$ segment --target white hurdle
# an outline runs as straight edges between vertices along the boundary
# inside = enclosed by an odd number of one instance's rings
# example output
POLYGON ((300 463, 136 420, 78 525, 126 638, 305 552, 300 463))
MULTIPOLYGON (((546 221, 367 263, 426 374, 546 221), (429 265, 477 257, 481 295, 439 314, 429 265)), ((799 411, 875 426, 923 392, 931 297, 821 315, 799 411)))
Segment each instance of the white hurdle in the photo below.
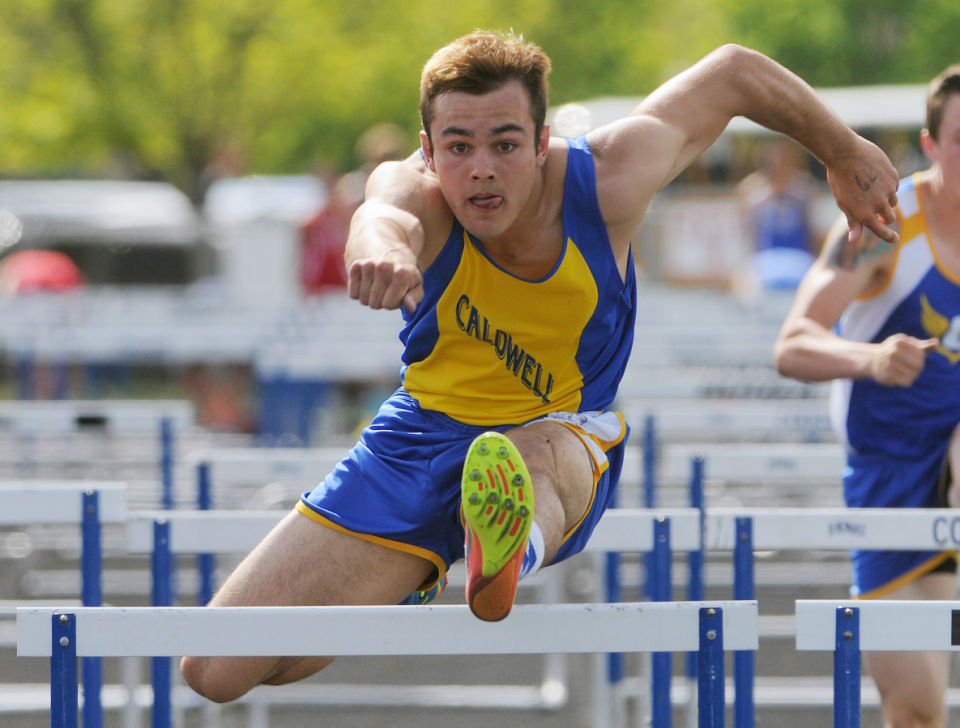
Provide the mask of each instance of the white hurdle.
POLYGON ((159 432, 160 423, 166 419, 176 431, 181 432, 195 426, 195 411, 191 402, 184 400, 29 400, 12 402, 0 402, 0 432, 23 434, 64 435, 90 430, 101 431, 110 435, 149 434, 159 432))
POLYGON ((497 623, 481 623, 462 605, 411 607, 84 608, 26 607, 18 609, 18 655, 51 658, 51 728, 75 728, 78 703, 75 658, 79 656, 251 656, 284 654, 294 656, 329 655, 429 655, 574 653, 618 651, 641 652, 697 651, 702 662, 698 696, 700 726, 722 726, 725 716, 723 650, 756 650, 758 643, 756 601, 595 604, 517 605, 507 619, 497 623))
MULTIPOLYGON (((287 511, 242 510, 238 511, 196 511, 176 510, 129 512, 126 522, 126 548, 131 553, 150 553, 154 547, 154 525, 158 520, 167 523, 169 528, 169 547, 171 552, 185 554, 202 552, 243 553, 251 549, 286 515, 287 511)), ((584 551, 647 551, 652 548, 656 519, 667 518, 671 524, 670 545, 672 551, 693 551, 700 547, 700 514, 697 509, 687 508, 644 509, 636 508, 615 508, 607 511, 599 522, 584 551)))
POLYGON ((960 548, 960 509, 906 508, 707 508, 704 519, 705 526, 704 547, 709 550, 732 550, 738 545, 737 520, 750 520, 752 546, 757 549, 811 549, 844 550, 848 549, 919 550, 942 550, 960 548))
MULTIPOLYGON (((127 513, 127 491, 126 484, 111 482, 75 481, 46 482, 13 481, 0 483, 0 526, 12 526, 30 524, 72 524, 80 529, 82 543, 80 562, 82 604, 95 607, 102 603, 102 564, 101 525, 105 523, 119 523, 125 520, 127 513)), ((102 722, 102 707, 100 701, 102 673, 98 657, 84 660, 83 679, 85 693, 88 697, 85 718, 86 725, 96 725, 102 722)))
MULTIPOLYGON (((754 550, 794 550, 817 549, 845 551, 852 549, 938 551, 956 549, 960 544, 960 510, 927 508, 909 509, 866 508, 708 508, 704 517, 704 548, 710 550, 733 550, 734 597, 738 599, 754 599, 754 550)), ((746 686, 754 684, 752 655, 748 654, 739 659, 735 658, 735 679, 738 684, 737 696, 751 696, 746 686)), ((744 704, 737 726, 752 725, 753 704, 744 704)))
MULTIPOLYGON (((466 705, 542 709, 557 709, 566 704, 568 693, 563 654, 549 653, 545 654, 541 683, 529 685, 490 685, 448 686, 330 685, 291 686, 278 690, 253 692, 246 698, 251 706, 247 724, 254 728, 267 725, 268 695, 310 704, 341 705, 389 704, 394 705, 462 706, 466 705)), ((129 553, 153 553, 154 593, 172 596, 171 554, 240 554, 248 552, 286 515, 286 511, 210 511, 159 511, 130 513, 126 526, 126 548, 129 553)), ((668 532, 667 550, 671 553, 695 551, 700 548, 700 511, 689 508, 648 510, 631 508, 607 510, 584 550, 595 553, 615 551, 652 552, 666 525, 668 532)), ((594 726, 608 725, 613 696, 610 685, 604 678, 605 664, 599 655, 594 665, 594 726)), ((564 573, 555 567, 536 577, 543 590, 541 598, 555 602, 560 599, 557 575, 564 573)), ((155 665, 154 684, 155 701, 171 701, 169 681, 157 682, 159 665, 155 665)), ((172 601, 154 602, 168 606, 172 601)), ((667 681, 663 675, 654 678, 667 681)))
POLYGON ((840 602, 829 600, 796 600, 796 650, 801 651, 832 651, 834 655, 834 728, 850 728, 860 725, 861 701, 861 651, 960 651, 960 601, 849 600, 840 602))

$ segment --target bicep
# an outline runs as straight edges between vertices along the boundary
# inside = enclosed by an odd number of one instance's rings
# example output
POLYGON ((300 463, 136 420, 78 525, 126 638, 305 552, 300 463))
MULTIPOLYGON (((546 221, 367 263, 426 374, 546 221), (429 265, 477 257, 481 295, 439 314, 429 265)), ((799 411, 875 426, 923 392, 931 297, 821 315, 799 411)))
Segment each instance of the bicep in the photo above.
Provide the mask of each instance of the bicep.
POLYGON ((598 160, 598 180, 601 184, 601 194, 606 194, 615 210, 617 201, 627 206, 627 213, 638 200, 645 205, 655 193, 661 190, 717 140, 732 117, 731 104, 707 80, 711 65, 708 58, 665 83, 641 102, 629 116, 593 130, 587 138, 598 160))
POLYGON ((364 201, 355 212, 351 221, 349 246, 353 243, 355 247, 365 247, 365 239, 371 234, 378 238, 396 238, 395 242, 402 242, 418 252, 423 247, 424 229, 423 221, 427 214, 425 202, 426 194, 423 176, 416 168, 416 160, 409 159, 402 162, 385 163, 374 170, 367 182, 364 201))
POLYGON ((674 168, 683 144, 682 136, 653 117, 631 116, 598 128, 588 134, 587 138, 594 156, 597 182, 597 193, 604 218, 609 225, 638 226, 647 207, 652 199, 676 174, 674 168))

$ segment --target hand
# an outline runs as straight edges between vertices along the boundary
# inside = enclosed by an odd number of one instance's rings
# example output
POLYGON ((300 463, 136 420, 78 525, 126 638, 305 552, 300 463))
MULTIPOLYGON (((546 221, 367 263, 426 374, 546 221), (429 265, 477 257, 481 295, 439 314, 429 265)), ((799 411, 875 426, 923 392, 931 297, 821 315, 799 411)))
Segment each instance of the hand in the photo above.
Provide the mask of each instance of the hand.
POLYGON ((924 368, 927 354, 939 346, 939 339, 935 338, 921 340, 905 334, 899 333, 889 337, 878 345, 877 354, 872 367, 872 378, 882 385, 906 387, 911 386, 924 368))
POLYGON ((401 306, 412 313, 423 298, 422 275, 412 254, 406 255, 400 254, 389 254, 379 259, 371 258, 360 258, 350 264, 348 272, 348 291, 350 296, 373 309, 395 309, 401 306))
POLYGON ((873 232, 877 237, 890 243, 897 243, 898 233, 891 226, 896 220, 894 209, 897 203, 898 174, 886 155, 875 145, 857 135, 855 149, 841 161, 827 168, 827 179, 839 207, 846 217, 848 224, 848 240, 854 244, 860 242, 865 228, 873 232))

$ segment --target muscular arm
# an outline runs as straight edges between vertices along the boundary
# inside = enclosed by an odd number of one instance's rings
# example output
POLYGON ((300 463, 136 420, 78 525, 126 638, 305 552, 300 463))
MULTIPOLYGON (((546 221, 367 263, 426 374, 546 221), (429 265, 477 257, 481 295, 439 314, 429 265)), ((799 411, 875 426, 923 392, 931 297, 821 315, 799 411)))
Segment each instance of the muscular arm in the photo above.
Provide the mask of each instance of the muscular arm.
POLYGON ((367 183, 365 200, 353 216, 344 255, 348 274, 348 290, 350 296, 375 309, 383 308, 394 309, 402 306, 413 312, 423 296, 421 269, 430 253, 428 231, 438 212, 431 203, 437 197, 432 191, 433 184, 417 154, 403 161, 385 163, 374 170, 367 183))
POLYGON ((935 339, 921 340, 902 334, 896 334, 879 343, 861 342, 840 338, 832 330, 845 309, 854 299, 883 285, 894 256, 894 246, 878 241, 872 247, 861 249, 850 260, 845 232, 845 221, 841 220, 834 228, 820 256, 811 267, 798 288, 794 303, 782 327, 775 346, 775 360, 778 371, 783 375, 809 381, 824 381, 838 378, 873 379, 884 385, 910 386, 922 370, 927 353, 938 344, 935 339))
POLYGON ((735 45, 723 46, 657 89, 638 106, 631 116, 592 131, 588 138, 596 156, 601 205, 610 225, 638 226, 650 198, 717 139, 732 118, 740 115, 793 138, 825 163, 833 194, 849 222, 851 238, 858 238, 864 225, 881 238, 894 242, 896 234, 887 223, 893 223, 898 174, 881 150, 852 131, 840 118, 820 101, 813 89, 795 74, 763 55, 735 45))

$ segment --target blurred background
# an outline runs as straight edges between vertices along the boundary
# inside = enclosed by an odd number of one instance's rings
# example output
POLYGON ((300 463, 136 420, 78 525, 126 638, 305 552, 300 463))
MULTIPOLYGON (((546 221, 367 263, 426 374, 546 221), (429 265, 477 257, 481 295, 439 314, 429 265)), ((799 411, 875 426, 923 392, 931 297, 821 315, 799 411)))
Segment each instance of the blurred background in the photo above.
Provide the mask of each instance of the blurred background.
MULTIPOLYGON (((373 164, 410 154, 417 146, 420 67, 435 49, 474 28, 511 29, 540 44, 552 59, 550 121, 556 134, 571 136, 624 114, 662 82, 722 43, 736 42, 759 49, 803 76, 851 125, 886 149, 902 176, 925 166, 919 147, 926 81, 959 58, 960 7, 955 0, 604 0, 461 0, 451 3, 368 0, 0 0, 0 479, 103 479, 129 482, 129 508, 193 504, 216 449, 273 448, 222 454, 212 500, 217 507, 286 509, 330 467, 306 447, 333 444, 336 458, 399 380, 400 313, 365 309, 345 296, 342 256, 346 227, 373 164), (155 437, 159 417, 177 434, 155 437)), ((686 504, 690 442, 719 442, 725 450, 709 457, 708 501, 711 505, 838 504, 841 454, 828 426, 824 386, 783 379, 772 366, 772 345, 793 291, 837 214, 819 163, 795 145, 737 119, 719 140, 657 198, 634 245, 641 285, 636 347, 617 403, 634 427, 634 459, 624 479, 619 505, 651 505, 639 466, 654 412, 661 441, 661 505, 686 504), (724 474, 721 456, 728 451, 738 473, 724 474)), ((757 674, 788 672, 790 682, 772 684, 765 721, 790 728, 830 720, 831 693, 795 677, 830 671, 829 655, 803 659, 786 642, 794 597, 844 597, 850 577, 846 553, 788 554, 763 554, 759 576, 775 649, 763 654, 757 674)), ((0 596, 15 601, 77 598, 77 533, 25 525, 0 531, 0 596)), ((15 659, 11 609, 0 613, 0 722, 15 728, 46 725, 46 665, 15 659)), ((570 703, 553 701, 555 710, 503 712, 512 725, 578 728, 589 723, 592 666, 571 658, 570 703)), ((146 603, 152 593, 143 557, 132 565, 117 527, 106 533, 105 599, 115 604, 146 603)), ((444 682, 450 664, 343 661, 330 678, 444 682)), ((326 717, 336 726, 422 725, 422 712, 352 707, 326 717)), ((567 600, 594 599, 600 582, 595 566, 574 563, 555 583, 567 600)), ((730 560, 722 553, 707 573, 707 595, 729 598, 730 560)), ((490 724, 489 712, 447 709, 435 720, 462 728, 490 724)), ((535 677, 538 662, 491 662, 493 680, 535 677)), ((278 699, 276 726, 317 725, 316 708, 298 713, 278 699)), ((639 566, 625 559, 625 599, 642 592, 639 566)), ((177 593, 191 597, 198 588, 183 567, 177 593)), ((266 726, 265 699, 256 698, 249 713, 266 726)), ((475 682, 477 662, 468 662, 462 680, 475 682)), ((192 716, 186 725, 218 725, 192 716)), ((122 725, 141 725, 134 713, 122 725)))
MULTIPOLYGON (((474 28, 512 29, 539 43, 553 59, 551 120, 557 133, 570 135, 628 112, 644 94, 721 43, 733 41, 755 47, 788 66, 813 84, 848 121, 888 150, 903 175, 922 166, 917 134, 923 123, 923 84, 956 57, 960 10, 953 1, 822 0, 679 0, 673 3, 611 0, 598 6, 555 0, 440 3, 271 0, 223 5, 209 0, 0 0, 0 353, 0 398, 187 397, 197 405, 200 425, 254 435, 267 444, 304 444, 361 425, 374 403, 395 385, 399 316, 384 312, 369 316, 344 306, 341 248, 347 221, 362 197, 365 175, 380 160, 406 156, 417 145, 419 67, 437 47, 474 28), (388 342, 360 354, 369 371, 337 372, 338 387, 330 388, 331 369, 354 366, 343 351, 360 333, 388 342)), ((636 244, 637 264, 647 282, 718 289, 748 299, 767 289, 793 286, 836 213, 818 161, 748 124, 736 124, 658 199, 636 244), (770 247, 791 252, 762 255, 770 247)))

